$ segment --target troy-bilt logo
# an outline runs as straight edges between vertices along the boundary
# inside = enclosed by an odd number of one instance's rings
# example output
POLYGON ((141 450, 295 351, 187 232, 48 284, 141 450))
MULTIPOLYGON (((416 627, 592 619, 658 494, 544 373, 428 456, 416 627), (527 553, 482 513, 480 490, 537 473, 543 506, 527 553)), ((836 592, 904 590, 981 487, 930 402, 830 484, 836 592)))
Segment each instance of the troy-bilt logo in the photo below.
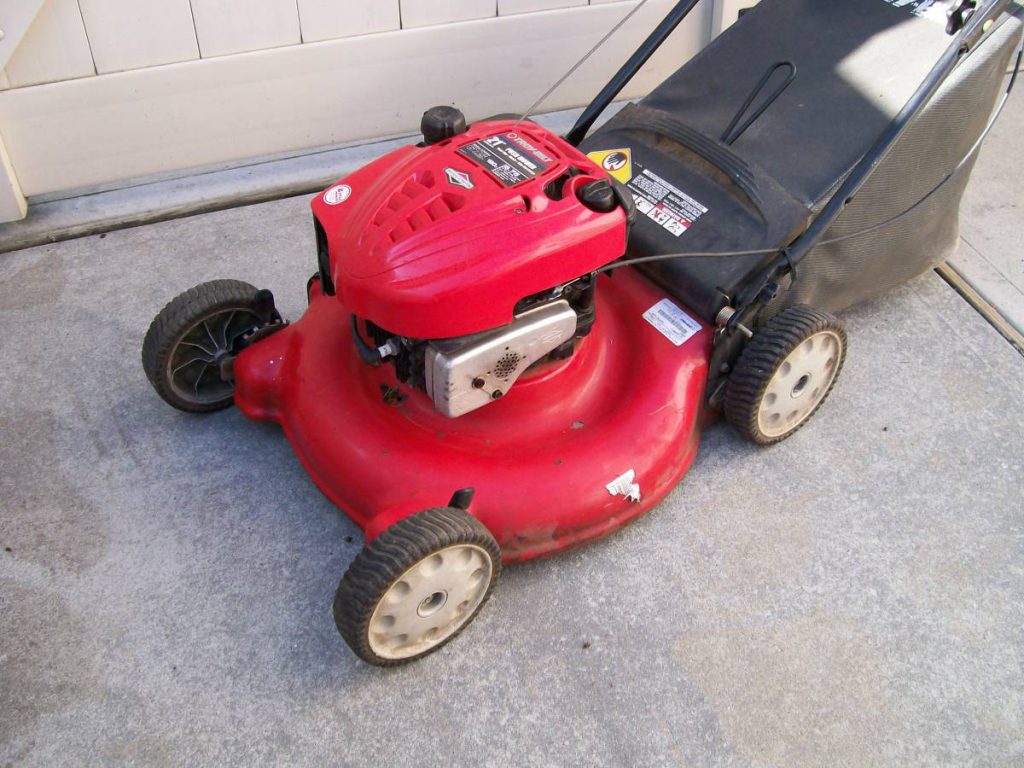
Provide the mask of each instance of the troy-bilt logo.
POLYGON ((463 172, 449 167, 444 169, 449 183, 471 191, 475 186, 469 173, 463 172))
POLYGON ((548 163, 554 162, 554 160, 515 132, 506 134, 508 139, 514 142, 526 150, 532 153, 542 161, 548 163))

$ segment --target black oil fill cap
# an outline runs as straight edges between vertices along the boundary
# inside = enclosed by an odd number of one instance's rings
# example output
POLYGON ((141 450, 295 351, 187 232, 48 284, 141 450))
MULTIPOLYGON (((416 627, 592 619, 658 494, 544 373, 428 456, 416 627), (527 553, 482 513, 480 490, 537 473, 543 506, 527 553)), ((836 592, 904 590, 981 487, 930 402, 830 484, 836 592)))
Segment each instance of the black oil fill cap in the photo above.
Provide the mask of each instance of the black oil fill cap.
POLYGON ((618 199, 609 181, 602 179, 581 186, 577 192, 578 199, 588 208, 594 211, 604 213, 613 211, 618 206, 618 199))
POLYGON ((444 105, 430 108, 423 115, 421 122, 421 130, 425 144, 432 145, 453 137, 467 131, 467 127, 465 115, 455 107, 444 105))

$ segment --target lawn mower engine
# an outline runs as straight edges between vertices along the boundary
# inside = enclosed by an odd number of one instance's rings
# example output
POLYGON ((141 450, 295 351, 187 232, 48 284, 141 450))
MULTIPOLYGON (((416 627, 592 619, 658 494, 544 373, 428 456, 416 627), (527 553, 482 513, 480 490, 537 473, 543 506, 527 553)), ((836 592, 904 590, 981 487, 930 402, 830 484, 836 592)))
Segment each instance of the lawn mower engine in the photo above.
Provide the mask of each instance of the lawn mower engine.
POLYGON ((536 125, 508 120, 484 121, 468 128, 461 111, 439 106, 423 115, 423 142, 389 154, 327 190, 314 201, 320 287, 326 295, 336 295, 353 314, 353 339, 362 360, 370 365, 390 361, 400 382, 426 392, 439 413, 455 418, 502 398, 524 373, 570 357, 595 323, 596 270, 620 257, 625 249, 628 220, 636 215, 631 197, 624 187, 564 140, 536 125))

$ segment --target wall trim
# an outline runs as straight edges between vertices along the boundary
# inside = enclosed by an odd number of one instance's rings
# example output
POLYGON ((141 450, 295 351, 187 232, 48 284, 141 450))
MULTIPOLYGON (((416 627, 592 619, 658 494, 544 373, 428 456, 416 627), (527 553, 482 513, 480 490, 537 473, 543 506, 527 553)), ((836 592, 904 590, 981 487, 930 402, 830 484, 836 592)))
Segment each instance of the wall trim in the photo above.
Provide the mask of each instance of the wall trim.
MULTIPOLYGON (((457 103, 472 119, 527 106, 636 4, 616 2, 355 37, 194 61, 0 92, 0 128, 24 194, 37 195, 185 168, 405 132, 415 128, 424 109, 435 103, 457 103)), ((584 104, 673 4, 674 0, 651 0, 613 39, 542 107, 550 111, 584 104)), ((652 60, 623 96, 644 94, 706 44, 711 27, 711 4, 701 4, 652 60)))

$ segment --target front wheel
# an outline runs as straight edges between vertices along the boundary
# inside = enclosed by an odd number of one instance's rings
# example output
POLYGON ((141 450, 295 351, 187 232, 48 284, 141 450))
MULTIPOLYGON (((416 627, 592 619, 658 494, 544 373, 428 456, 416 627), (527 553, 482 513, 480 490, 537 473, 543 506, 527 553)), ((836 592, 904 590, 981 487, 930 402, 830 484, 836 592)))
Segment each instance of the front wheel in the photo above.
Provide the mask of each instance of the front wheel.
POLYGON ((160 397, 174 408, 193 413, 210 412, 230 406, 233 402, 234 385, 224 368, 239 351, 244 338, 264 325, 258 298, 260 291, 250 284, 235 280, 216 280, 201 284, 177 296, 160 311, 150 325, 143 344, 142 363, 146 376, 160 397))
POLYGON ((798 305, 783 310, 758 331, 744 349, 729 379, 724 406, 726 418, 741 434, 756 443, 764 445, 778 442, 793 434, 809 420, 829 395, 837 380, 845 360, 848 335, 839 320, 833 316, 804 305, 798 305))
POLYGON ((473 620, 490 595, 501 571, 500 548, 488 530, 467 512, 451 507, 430 509, 400 520, 363 548, 343 577, 336 592, 333 609, 337 629, 351 649, 363 660, 381 667, 405 663, 429 654, 450 641, 473 620))

